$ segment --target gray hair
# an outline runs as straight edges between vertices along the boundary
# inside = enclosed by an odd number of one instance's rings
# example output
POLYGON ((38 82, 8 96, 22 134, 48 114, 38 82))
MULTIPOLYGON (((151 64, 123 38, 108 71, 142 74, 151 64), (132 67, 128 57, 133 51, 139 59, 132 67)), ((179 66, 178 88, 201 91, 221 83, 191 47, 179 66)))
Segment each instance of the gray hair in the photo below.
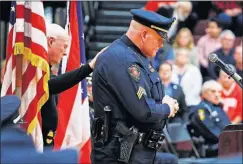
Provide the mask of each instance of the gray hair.
POLYGON ((69 36, 67 32, 68 31, 64 31, 66 30, 59 25, 57 24, 48 24, 46 25, 47 29, 47 37, 55 37, 53 38, 58 37, 62 37, 69 38, 69 36))
POLYGON ((230 35, 234 40, 235 38, 235 34, 230 30, 226 30, 222 31, 220 35, 220 39, 222 39, 226 36, 224 35, 230 35))
POLYGON ((202 93, 210 89, 215 89, 216 88, 220 90, 222 90, 222 85, 218 82, 214 80, 211 80, 204 82, 202 86, 202 93))

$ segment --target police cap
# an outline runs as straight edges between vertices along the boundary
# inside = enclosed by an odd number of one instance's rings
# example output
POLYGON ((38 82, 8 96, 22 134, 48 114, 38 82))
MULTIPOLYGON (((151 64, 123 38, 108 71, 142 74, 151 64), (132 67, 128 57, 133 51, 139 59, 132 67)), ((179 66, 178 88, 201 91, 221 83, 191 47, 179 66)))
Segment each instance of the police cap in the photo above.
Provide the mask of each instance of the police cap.
POLYGON ((18 114, 18 109, 21 103, 20 99, 16 96, 12 95, 7 95, 9 96, 5 96, 1 97, 1 127, 5 124, 7 124, 12 121, 13 121, 14 117, 15 119, 16 114, 18 114))
POLYGON ((141 9, 132 9, 130 11, 133 16, 133 20, 134 20, 146 26, 155 30, 162 38, 167 39, 167 35, 168 31, 172 24, 175 20, 175 18, 168 18, 158 14, 154 12, 141 9))

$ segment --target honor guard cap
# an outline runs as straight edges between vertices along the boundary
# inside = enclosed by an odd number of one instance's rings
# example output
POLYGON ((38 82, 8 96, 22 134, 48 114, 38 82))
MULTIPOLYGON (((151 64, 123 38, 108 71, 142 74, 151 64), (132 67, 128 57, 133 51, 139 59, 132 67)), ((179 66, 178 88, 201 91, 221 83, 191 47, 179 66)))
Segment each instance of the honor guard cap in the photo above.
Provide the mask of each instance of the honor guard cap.
POLYGON ((141 9, 134 9, 130 10, 130 12, 133 16, 133 20, 134 20, 148 27, 153 29, 163 38, 167 40, 167 35, 168 31, 172 24, 175 20, 175 18, 168 18, 158 14, 154 12, 149 11, 141 9))
POLYGON ((15 117, 17 113, 18 115, 18 108, 19 108, 21 103, 20 99, 16 96, 12 95, 7 95, 9 96, 5 96, 1 97, 1 126, 2 128, 3 124, 7 124, 11 122, 15 117))

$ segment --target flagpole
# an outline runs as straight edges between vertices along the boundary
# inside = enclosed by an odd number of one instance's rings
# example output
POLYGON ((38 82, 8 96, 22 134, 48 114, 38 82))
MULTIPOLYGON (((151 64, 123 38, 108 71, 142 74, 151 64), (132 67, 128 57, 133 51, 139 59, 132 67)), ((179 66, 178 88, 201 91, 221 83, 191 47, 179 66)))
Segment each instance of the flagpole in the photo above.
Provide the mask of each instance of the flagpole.
MULTIPOLYGON (((21 97, 22 91, 21 93, 22 89, 22 63, 23 57, 22 59, 22 54, 18 54, 16 57, 16 89, 15 93, 17 97, 18 96, 21 100, 22 95, 21 97)), ((20 109, 22 108, 20 106, 19 110, 19 114, 21 113, 20 109)))

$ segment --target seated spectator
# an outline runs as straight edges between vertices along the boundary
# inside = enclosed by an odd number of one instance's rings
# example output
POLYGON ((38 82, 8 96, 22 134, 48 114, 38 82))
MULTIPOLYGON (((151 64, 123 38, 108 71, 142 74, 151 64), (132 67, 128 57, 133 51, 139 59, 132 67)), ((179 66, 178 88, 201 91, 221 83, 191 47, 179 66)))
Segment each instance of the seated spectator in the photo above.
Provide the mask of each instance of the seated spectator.
POLYGON ((175 117, 174 117, 168 121, 173 122, 179 122, 183 123, 185 120, 185 113, 188 113, 187 108, 185 100, 185 96, 183 92, 181 87, 178 85, 171 82, 172 70, 172 65, 169 63, 162 63, 159 68, 159 75, 161 79, 164 86, 164 88, 165 94, 177 100, 179 104, 179 110, 175 117))
POLYGON ((176 37, 174 42, 173 47, 175 50, 179 48, 185 48, 189 50, 190 51, 189 55, 190 63, 198 67, 199 67, 199 56, 196 49, 193 38, 191 31, 187 28, 181 28, 176 37))
POLYGON ((208 28, 207 26, 206 32, 207 34, 201 37, 198 42, 197 44, 198 56, 199 54, 200 69, 203 77, 205 82, 208 76, 208 55, 213 52, 220 48, 221 48, 221 46, 220 37, 219 37, 222 30, 222 28, 220 22, 215 18, 211 18, 208 23, 208 28))
POLYGON ((242 51, 242 44, 241 46, 237 46, 235 49, 235 51, 234 56, 236 69, 238 74, 243 78, 243 66, 242 51))
POLYGON ((157 53, 154 59, 153 64, 157 71, 159 68, 160 64, 166 62, 173 63, 174 61, 174 51, 171 45, 167 42, 166 42, 163 44, 163 48, 160 48, 157 53))
POLYGON ((218 143, 218 139, 220 134, 227 125, 231 123, 227 115, 224 111, 221 102, 221 95, 222 87, 219 83, 214 80, 209 80, 204 83, 202 87, 202 100, 199 105, 198 105, 193 108, 189 117, 190 120, 192 125, 196 127, 197 131, 199 132, 202 137, 206 139, 206 142, 208 142, 212 144, 216 144, 218 143))
POLYGON ((242 36, 243 32, 242 34, 243 23, 242 10, 240 6, 234 1, 226 2, 228 1, 223 2, 219 1, 216 1, 212 3, 215 5, 216 14, 217 13, 220 20, 223 24, 224 28, 227 28, 233 30, 237 36, 242 36))
MULTIPOLYGON (((228 115, 231 122, 231 123, 236 124, 241 122, 242 120, 242 90, 240 86, 231 78, 227 74, 221 70, 220 73, 219 79, 218 80, 220 84, 221 84, 223 88, 222 93, 222 98, 223 108, 224 110, 227 114, 228 115)), ((235 69, 231 64, 232 69, 235 71, 235 69)))
POLYGON ((179 1, 174 4, 175 5, 165 6, 161 6, 157 11, 157 13, 166 17, 174 17, 176 18, 175 22, 174 22, 169 30, 168 34, 168 38, 170 39, 174 38, 177 32, 183 27, 184 27, 183 25, 186 19, 190 14, 192 10, 192 3, 190 1, 186 1, 182 2, 179 1))
POLYGON ((199 69, 195 66, 191 64, 189 64, 189 51, 186 49, 178 49, 176 50, 175 65, 173 66, 172 75, 172 82, 181 86, 185 95, 186 103, 188 107, 194 106, 199 104, 201 99, 200 98, 200 94, 202 83, 202 77, 199 69))
MULTIPOLYGON (((224 62, 228 64, 230 64, 235 65, 234 52, 235 52, 234 45, 235 40, 235 36, 233 32, 229 30, 224 30, 220 35, 221 43, 222 47, 213 53, 217 54, 218 58, 224 62)), ((219 73, 220 69, 215 63, 209 62, 209 67, 208 71, 209 75, 212 79, 217 80, 219 76, 219 73)))

